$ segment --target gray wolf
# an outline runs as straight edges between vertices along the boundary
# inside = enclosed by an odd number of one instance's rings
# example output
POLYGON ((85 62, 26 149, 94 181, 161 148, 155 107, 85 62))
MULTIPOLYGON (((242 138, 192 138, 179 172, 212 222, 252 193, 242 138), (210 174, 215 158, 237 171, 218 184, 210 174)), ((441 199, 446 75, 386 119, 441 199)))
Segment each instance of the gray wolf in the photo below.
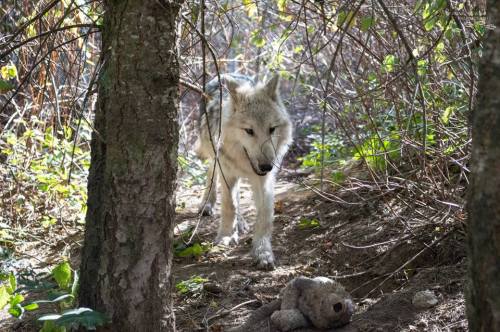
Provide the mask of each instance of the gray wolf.
POLYGON ((276 265, 271 244, 272 229, 274 216, 274 189, 275 179, 282 160, 292 141, 292 122, 282 102, 279 91, 279 76, 275 76, 266 82, 254 84, 250 78, 233 74, 221 75, 222 86, 217 78, 207 84, 207 94, 211 97, 206 106, 206 112, 201 113, 199 135, 195 149, 200 158, 210 160, 206 187, 199 211, 204 215, 211 215, 216 199, 216 180, 220 178, 222 199, 221 216, 216 242, 226 245, 237 243, 239 234, 249 228, 239 212, 239 180, 246 177, 251 185, 257 214, 253 238, 252 254, 260 268, 271 269, 276 265), (221 85, 223 89, 222 101, 220 97, 220 89, 221 85))

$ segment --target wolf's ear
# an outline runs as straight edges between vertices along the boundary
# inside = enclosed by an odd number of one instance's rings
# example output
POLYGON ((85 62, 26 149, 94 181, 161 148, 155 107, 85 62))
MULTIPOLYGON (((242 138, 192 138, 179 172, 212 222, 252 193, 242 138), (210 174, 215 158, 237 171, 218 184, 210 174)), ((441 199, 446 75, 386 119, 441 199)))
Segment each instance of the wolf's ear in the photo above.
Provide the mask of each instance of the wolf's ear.
POLYGON ((229 76, 225 76, 225 84, 228 90, 233 101, 237 102, 239 98, 238 99, 239 94, 237 91, 237 90, 239 87, 240 86, 238 82, 229 76))
POLYGON ((279 74, 274 74, 272 78, 268 81, 266 82, 264 87, 265 91, 273 100, 277 101, 279 97, 279 86, 280 78, 279 74))

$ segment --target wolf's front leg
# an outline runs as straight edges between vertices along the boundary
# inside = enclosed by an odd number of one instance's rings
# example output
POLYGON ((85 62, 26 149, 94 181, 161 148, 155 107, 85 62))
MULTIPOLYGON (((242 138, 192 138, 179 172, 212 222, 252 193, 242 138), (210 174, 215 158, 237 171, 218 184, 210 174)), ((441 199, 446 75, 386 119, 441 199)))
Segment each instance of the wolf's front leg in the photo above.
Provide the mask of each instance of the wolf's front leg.
POLYGON ((259 178, 257 182, 252 184, 253 186, 255 205, 256 203, 257 216, 254 233, 252 253, 257 263, 259 268, 268 269, 274 269, 275 265, 274 257, 271 244, 271 240, 274 215, 274 178, 273 174, 268 174, 267 176, 259 178))
POLYGON ((228 245, 231 243, 237 243, 238 239, 238 231, 236 227, 238 221, 236 212, 237 208, 239 187, 239 179, 235 177, 226 176, 221 178, 221 195, 222 199, 221 208, 221 221, 219 225, 218 233, 216 238, 216 242, 221 244, 228 245))
POLYGON ((200 204, 199 211, 203 216, 211 216, 213 213, 213 209, 216 201, 217 179, 217 175, 218 173, 216 169, 217 165, 216 159, 213 159, 210 163, 207 174, 206 186, 202 200, 200 204))

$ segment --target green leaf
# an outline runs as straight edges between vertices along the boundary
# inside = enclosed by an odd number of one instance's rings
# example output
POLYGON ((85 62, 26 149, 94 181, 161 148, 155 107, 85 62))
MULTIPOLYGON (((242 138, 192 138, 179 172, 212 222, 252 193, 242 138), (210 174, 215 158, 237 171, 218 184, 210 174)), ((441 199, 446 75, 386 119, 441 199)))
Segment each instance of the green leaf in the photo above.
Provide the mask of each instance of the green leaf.
POLYGON ((0 93, 4 93, 13 89, 14 89, 14 86, 10 83, 4 80, 0 79, 0 93))
POLYGON ((435 9, 436 13, 438 11, 444 10, 442 9, 446 8, 447 4, 447 0, 437 0, 436 3, 436 11, 435 9))
POLYGON ((251 32, 251 35, 250 40, 256 47, 261 48, 265 46, 266 42, 267 41, 263 38, 263 34, 261 30, 257 29, 251 32))
POLYGON ((287 0, 277 0, 277 6, 279 11, 283 11, 287 8, 286 7, 287 0))
POLYGON ((257 10, 257 6, 255 2, 251 0, 242 0, 244 6, 247 12, 247 15, 251 18, 257 15, 258 11, 257 10))
POLYGON ((72 273, 71 268, 68 262, 63 262, 58 265, 52 270, 52 275, 60 288, 63 289, 67 289, 69 286, 71 282, 72 273))
POLYGON ((0 309, 2 309, 4 308, 6 304, 8 304, 10 299, 10 295, 4 285, 1 285, 0 288, 0 309))
POLYGON ((386 71, 386 72, 390 72, 394 71, 396 62, 396 58, 394 55, 390 54, 386 56, 383 62, 384 67, 386 71))
POLYGON ((425 4, 422 14, 422 17, 424 22, 424 26, 425 30, 429 31, 433 29, 440 18, 441 14, 440 12, 447 6, 447 0, 435 0, 425 4))
POLYGON ((348 12, 344 11, 340 11, 338 15, 336 24, 338 27, 342 27, 344 24, 344 23, 348 22, 349 26, 350 27, 354 26, 356 20, 354 16, 354 11, 350 11, 348 12))
POLYGON ((39 308, 39 305, 36 303, 31 303, 29 304, 24 306, 23 308, 27 311, 31 311, 35 310, 39 308))
POLYGON ((417 61, 417 74, 420 76, 424 76, 426 74, 427 68, 427 61, 425 59, 421 59, 417 61))
POLYGON ((197 22, 199 16, 200 10, 200 6, 198 5, 194 5, 190 7, 191 11, 191 21, 193 22, 197 22))
POLYGON ((361 19, 361 30, 365 32, 375 25, 375 17, 373 16, 366 16, 361 19))
POLYGON ((197 257, 200 256, 207 251, 207 249, 202 247, 199 243, 195 243, 191 246, 187 247, 176 253, 176 256, 181 257, 188 257, 193 256, 197 257))
POLYGON ((18 304, 14 305, 11 305, 11 306, 8 311, 11 315, 17 318, 21 318, 24 312, 24 308, 18 304))
POLYGON ((436 61, 440 63, 445 63, 443 62, 447 61, 447 57, 445 53, 443 53, 444 49, 445 49, 445 45, 443 42, 439 42, 436 46, 434 50, 435 52, 435 57, 436 61))
MULTIPOLYGON (((41 225, 45 228, 47 228, 57 223, 57 220, 54 218, 50 216, 42 216, 42 218, 41 225)), ((48 190, 43 190, 45 185, 40 185, 39 187, 42 191, 46 191, 48 190)), ((48 186, 45 187, 48 189, 48 186)))
POLYGON ((450 116, 453 114, 454 110, 454 108, 450 106, 446 108, 440 118, 441 122, 446 125, 447 124, 449 123, 450 116))
POLYGON ((319 221, 316 219, 311 219, 303 218, 305 219, 301 219, 298 225, 298 228, 302 230, 307 229, 311 229, 319 227, 320 225, 319 221))
POLYGON ((12 271, 9 275, 9 285, 7 288, 7 292, 8 290, 9 294, 13 294, 16 291, 17 287, 17 283, 16 278, 13 272, 12 271))
POLYGON ((378 170, 382 170, 386 168, 386 152, 390 158, 398 158, 400 147, 400 138, 397 132, 390 134, 390 136, 386 139, 381 140, 378 135, 373 135, 356 148, 356 152, 353 157, 357 160, 364 159, 370 168, 378 170))
POLYGON ((193 293, 197 293, 201 291, 204 283, 208 281, 208 279, 206 279, 200 276, 194 276, 190 278, 190 279, 182 281, 176 284, 176 290, 182 294, 193 293))
POLYGON ((298 45, 294 47, 293 52, 295 53, 299 53, 303 51, 304 50, 304 46, 302 45, 298 45))
POLYGON ((57 326, 54 322, 54 321, 47 320, 46 322, 45 320, 42 329, 39 331, 42 332, 66 332, 66 328, 63 326, 57 326))
POLYGON ((474 24, 474 28, 477 33, 481 36, 485 35, 486 29, 485 25, 480 22, 475 22, 474 24))
POLYGON ((374 72, 370 72, 368 75, 367 80, 368 78, 368 83, 372 85, 374 85, 378 84, 378 80, 377 76, 374 72))
POLYGON ((58 320, 57 318, 56 324, 65 326, 75 324, 81 325, 88 329, 94 329, 98 326, 105 325, 108 321, 107 317, 103 314, 99 312, 93 310, 89 308, 78 308, 64 312, 58 320))
POLYGON ((424 27, 426 31, 428 31, 432 30, 435 26, 437 21, 437 17, 435 16, 429 19, 425 20, 424 27))
POLYGON ((16 78, 17 76, 17 69, 14 65, 10 65, 8 68, 8 74, 10 78, 16 78))
POLYGON ((2 77, 2 78, 6 80, 16 78, 17 76, 17 68, 12 64, 9 65, 6 65, 2 67, 1 66, 0 73, 2 77))
POLYGON ((435 47, 435 51, 438 52, 442 52, 444 50, 445 46, 443 42, 439 42, 435 47))
POLYGON ((9 302, 11 306, 14 306, 21 303, 23 300, 24 302, 24 296, 20 294, 16 294, 12 296, 11 297, 9 302))
POLYGON ((429 3, 426 3, 424 6, 424 8, 422 13, 422 17, 425 21, 431 14, 431 7, 429 3))
POLYGON ((64 294, 59 296, 54 299, 50 300, 39 300, 33 302, 38 304, 45 303, 55 303, 70 299, 74 299, 75 297, 71 294, 64 294))
POLYGON ((422 0, 417 0, 415 4, 413 13, 415 13, 421 8, 422 4, 422 0))
POLYGON ((341 184, 339 183, 341 183, 346 179, 346 175, 342 172, 340 171, 336 171, 332 173, 331 178, 333 182, 341 184))
POLYGON ((279 53, 278 51, 273 59, 271 66, 276 69, 277 68, 279 68, 281 64, 282 64, 284 60, 284 56, 283 52, 279 51, 279 53))
POLYGON ((88 329, 97 329, 95 327, 105 325, 109 321, 107 317, 103 314, 99 312, 93 310, 89 308, 80 308, 72 309, 66 311, 60 315, 58 314, 51 314, 42 316, 37 320, 42 321, 52 321, 58 326, 62 326, 69 327, 74 325, 78 326, 80 325, 88 329))

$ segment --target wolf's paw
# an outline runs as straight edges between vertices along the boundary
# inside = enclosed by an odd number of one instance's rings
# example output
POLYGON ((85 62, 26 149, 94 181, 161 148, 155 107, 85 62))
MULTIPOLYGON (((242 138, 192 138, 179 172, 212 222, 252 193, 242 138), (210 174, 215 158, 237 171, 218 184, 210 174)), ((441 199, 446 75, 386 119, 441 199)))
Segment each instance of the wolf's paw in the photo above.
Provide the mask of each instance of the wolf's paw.
POLYGON ((252 253, 253 256, 259 269, 268 270, 275 270, 275 261, 270 242, 266 240, 260 240, 255 244, 252 253))
POLYGON ((261 253, 258 258, 257 256, 256 259, 256 264, 258 269, 270 271, 275 269, 275 265, 274 256, 272 252, 267 252, 265 253, 261 253))
POLYGON ((201 205, 199 209, 199 213, 203 216, 212 216, 213 214, 213 209, 210 203, 207 202, 205 205, 201 205))
POLYGON ((247 233, 249 229, 249 225, 248 224, 242 216, 238 216, 238 220, 237 224, 238 232, 243 234, 247 233))
POLYGON ((219 233, 216 238, 215 241, 216 244, 220 244, 226 246, 228 246, 232 244, 237 244, 239 239, 238 233, 236 232, 233 233, 228 235, 226 234, 221 234, 219 233))

